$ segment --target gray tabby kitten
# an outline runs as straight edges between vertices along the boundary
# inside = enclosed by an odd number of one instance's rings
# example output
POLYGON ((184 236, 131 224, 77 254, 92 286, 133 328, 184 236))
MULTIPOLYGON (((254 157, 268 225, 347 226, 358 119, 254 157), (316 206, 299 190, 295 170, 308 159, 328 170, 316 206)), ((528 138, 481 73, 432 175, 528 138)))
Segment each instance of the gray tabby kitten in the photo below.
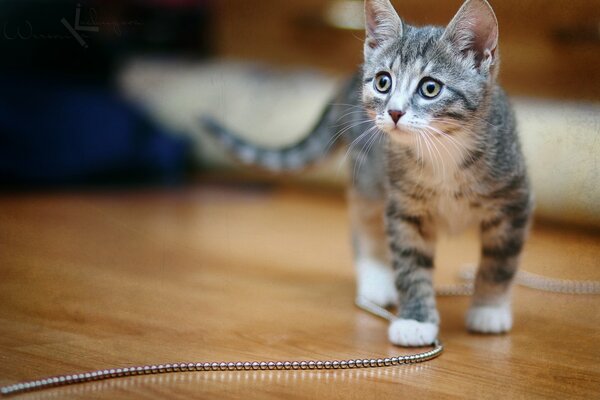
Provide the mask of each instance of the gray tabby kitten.
POLYGON ((479 224, 482 246, 473 300, 466 319, 467 328, 473 332, 498 333, 509 331, 512 325, 510 290, 530 221, 532 203, 525 163, 521 152, 512 111, 504 93, 496 81, 499 65, 497 19, 486 0, 467 0, 446 28, 410 26, 401 20, 388 0, 365 0, 366 36, 362 73, 356 76, 328 108, 311 134, 297 144, 278 150, 258 148, 238 138, 213 120, 205 119, 205 126, 244 162, 274 170, 298 169, 323 156, 336 136, 333 127, 340 118, 350 126, 342 133, 349 149, 353 179, 349 190, 358 295, 381 306, 399 305, 399 318, 389 326, 389 338, 392 343, 404 346, 430 345, 438 335, 439 318, 432 281, 432 272, 436 237, 440 232, 457 233, 472 224, 479 224), (345 108, 335 103, 360 105, 360 112, 347 113, 345 108))

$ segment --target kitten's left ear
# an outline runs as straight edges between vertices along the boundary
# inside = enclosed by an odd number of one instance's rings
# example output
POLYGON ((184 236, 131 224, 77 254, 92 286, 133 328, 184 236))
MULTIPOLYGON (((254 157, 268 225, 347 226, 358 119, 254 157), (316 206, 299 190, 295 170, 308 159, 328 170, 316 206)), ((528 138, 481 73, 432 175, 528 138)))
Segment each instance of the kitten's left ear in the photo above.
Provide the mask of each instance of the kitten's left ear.
POLYGON ((479 67, 483 61, 487 61, 493 64, 498 42, 498 25, 496 17, 489 3, 485 0, 467 0, 459 10, 446 29, 444 37, 457 47, 460 52, 464 53, 473 52, 475 56, 476 66, 479 67))

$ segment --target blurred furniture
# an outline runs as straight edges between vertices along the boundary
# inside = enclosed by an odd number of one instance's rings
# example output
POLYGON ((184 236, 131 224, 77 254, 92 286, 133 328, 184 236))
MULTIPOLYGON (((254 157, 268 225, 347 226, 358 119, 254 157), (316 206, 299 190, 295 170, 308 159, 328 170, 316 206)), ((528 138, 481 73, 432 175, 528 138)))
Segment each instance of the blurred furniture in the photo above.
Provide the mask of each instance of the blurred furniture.
MULTIPOLYGON (((510 94, 561 99, 600 100, 600 0, 490 0, 500 24, 500 47, 502 59, 501 79, 510 94)), ((317 67, 336 72, 351 72, 362 62, 362 28, 347 30, 332 26, 330 15, 334 7, 340 14, 349 8, 340 7, 338 3, 357 3, 340 18, 361 19, 362 0, 263 0, 250 2, 246 0, 224 0, 215 2, 215 49, 220 56, 264 61, 272 64, 317 67)), ((461 0, 392 0, 399 13, 407 22, 419 25, 429 24, 446 25, 461 5, 461 0)))

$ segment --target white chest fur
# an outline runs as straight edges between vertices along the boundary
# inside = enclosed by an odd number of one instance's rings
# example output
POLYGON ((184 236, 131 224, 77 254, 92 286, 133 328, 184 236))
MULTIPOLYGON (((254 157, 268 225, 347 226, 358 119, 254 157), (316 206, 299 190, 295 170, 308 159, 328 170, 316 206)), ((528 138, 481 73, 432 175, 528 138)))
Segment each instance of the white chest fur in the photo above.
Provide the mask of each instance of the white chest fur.
POLYGON ((455 192, 445 191, 439 194, 435 206, 435 210, 434 217, 439 228, 450 234, 459 234, 475 222, 477 218, 471 206, 468 198, 464 196, 455 196, 455 192))
POLYGON ((475 178, 471 173, 459 167, 464 160, 465 153, 473 144, 468 139, 468 135, 455 132, 451 139, 441 137, 436 143, 442 148, 437 152, 423 153, 426 164, 427 185, 436 191, 436 196, 430 205, 432 214, 438 227, 450 234, 457 234, 463 231, 478 220, 478 210, 473 208, 468 194, 475 178))

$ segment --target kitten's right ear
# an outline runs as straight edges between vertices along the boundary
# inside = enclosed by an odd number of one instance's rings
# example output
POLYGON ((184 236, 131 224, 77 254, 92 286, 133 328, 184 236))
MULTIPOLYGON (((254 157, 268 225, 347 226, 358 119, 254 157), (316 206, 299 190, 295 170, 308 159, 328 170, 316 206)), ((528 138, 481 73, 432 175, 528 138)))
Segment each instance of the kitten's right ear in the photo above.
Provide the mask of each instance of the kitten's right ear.
POLYGON ((389 40, 398 39, 402 34, 402 22, 389 0, 365 0, 365 19, 366 27, 365 56, 368 56, 372 50, 380 46, 384 42, 389 40))

